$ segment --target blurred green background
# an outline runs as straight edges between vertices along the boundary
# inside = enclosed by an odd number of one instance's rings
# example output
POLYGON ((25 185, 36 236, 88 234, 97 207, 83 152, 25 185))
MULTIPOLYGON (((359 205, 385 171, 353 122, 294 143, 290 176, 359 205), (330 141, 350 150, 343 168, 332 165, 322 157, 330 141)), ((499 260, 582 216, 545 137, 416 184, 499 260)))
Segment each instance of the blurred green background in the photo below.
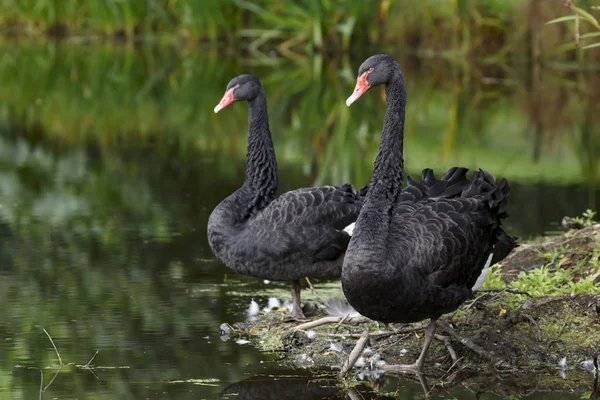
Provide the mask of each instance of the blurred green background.
MULTIPOLYGON (((577 57, 573 53, 561 54, 567 49, 572 49, 575 22, 543 27, 545 23, 558 17, 571 15, 580 8, 581 23, 579 30, 583 43, 594 38, 583 36, 600 28, 595 17, 585 11, 594 13, 598 5, 594 0, 426 0, 419 1, 405 0, 200 0, 0 0, 0 24, 6 34, 31 37, 46 36, 79 40, 83 37, 98 39, 117 39, 130 42, 156 40, 196 46, 198 42, 260 52, 276 49, 279 53, 289 56, 319 53, 328 54, 354 50, 358 47, 377 45, 409 48, 415 51, 436 52, 455 58, 465 55, 493 60, 536 59, 552 59, 571 60, 577 57), (572 4, 570 11, 564 4, 572 4)), ((597 52, 590 52, 589 59, 598 59, 597 52)))
MULTIPOLYGON (((216 204, 242 184, 247 130, 245 104, 234 104, 216 115, 212 112, 230 79, 243 72, 260 76, 267 92, 272 132, 281 173, 281 191, 314 184, 367 183, 376 154, 385 106, 383 90, 374 90, 348 109, 344 103, 353 88, 359 63, 376 52, 387 52, 398 59, 405 73, 408 95, 405 153, 407 171, 413 177, 429 166, 440 173, 454 165, 486 169, 509 180, 513 191, 507 228, 524 239, 556 229, 563 216, 598 208, 600 147, 599 49, 574 50, 574 21, 544 25, 552 19, 572 15, 563 0, 283 1, 202 0, 196 1, 66 1, 0 0, 0 302, 0 398, 38 398, 41 368, 47 385, 56 369, 56 354, 41 328, 50 332, 67 364, 42 397, 113 398, 214 398, 227 383, 273 368, 273 359, 248 347, 219 340, 219 323, 241 321, 252 296, 264 307, 269 294, 288 299, 287 286, 233 274, 213 258, 206 240, 206 219, 216 204), (81 367, 99 349, 95 362, 99 379, 81 367)), ((596 1, 576 1, 577 5, 597 15, 596 1)), ((581 20, 580 34, 594 33, 594 25, 581 20)), ((411 383, 398 383, 401 393, 414 393, 411 383)))

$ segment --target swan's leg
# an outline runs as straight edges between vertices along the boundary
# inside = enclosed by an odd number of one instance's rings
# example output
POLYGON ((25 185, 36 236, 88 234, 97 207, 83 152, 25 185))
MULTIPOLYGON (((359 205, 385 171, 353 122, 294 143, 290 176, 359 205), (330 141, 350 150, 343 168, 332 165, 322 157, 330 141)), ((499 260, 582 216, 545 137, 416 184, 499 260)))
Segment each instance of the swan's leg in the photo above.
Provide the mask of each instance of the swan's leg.
POLYGON ((302 310, 301 303, 300 291, 301 289, 299 280, 293 280, 292 283, 292 290, 291 288, 293 302, 293 306, 292 315, 295 320, 300 321, 306 321, 307 319, 304 314, 302 310))
POLYGON ((418 359, 415 364, 417 366, 417 370, 422 370, 424 364, 425 358, 435 334, 436 328, 436 319, 432 318, 430 323, 425 330, 425 342, 421 353, 418 359))
POLYGON ((384 367, 383 370, 398 371, 409 370, 418 371, 422 370, 427 352, 434 337, 435 332, 436 328, 436 320, 432 318, 430 324, 426 327, 425 332, 425 341, 420 356, 414 364, 409 364, 389 365, 384 367))

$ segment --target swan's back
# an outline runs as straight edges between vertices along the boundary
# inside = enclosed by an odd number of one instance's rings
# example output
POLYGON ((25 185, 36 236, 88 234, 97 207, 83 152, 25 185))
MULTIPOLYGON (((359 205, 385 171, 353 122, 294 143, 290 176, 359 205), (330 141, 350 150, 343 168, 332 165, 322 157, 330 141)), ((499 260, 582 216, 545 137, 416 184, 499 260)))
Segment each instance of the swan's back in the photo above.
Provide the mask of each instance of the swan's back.
POLYGON ((347 247, 350 237, 342 228, 355 221, 362 206, 364 191, 358 191, 351 185, 338 186, 325 186, 299 189, 287 192, 276 198, 262 210, 244 221, 236 221, 230 217, 231 204, 224 207, 224 211, 214 210, 220 220, 231 226, 215 228, 221 224, 211 218, 209 225, 209 235, 213 251, 221 261, 235 271, 271 280, 292 280, 310 276, 325 278, 339 277, 344 253, 347 247), (219 235, 220 230, 228 234, 219 235))
POLYGON ((342 278, 345 292, 350 302, 360 313, 373 319, 388 322, 412 322, 441 315, 454 310, 471 295, 471 290, 492 252, 496 253, 495 262, 505 257, 515 245, 514 239, 506 235, 500 227, 500 220, 506 216, 506 201, 511 191, 504 180, 496 184, 494 176, 484 171, 475 172, 472 182, 465 178, 466 169, 452 169, 437 182, 430 171, 425 169, 422 182, 412 182, 401 194, 391 221, 389 232, 379 250, 385 254, 380 272, 363 268, 370 261, 358 257, 347 261, 342 278))

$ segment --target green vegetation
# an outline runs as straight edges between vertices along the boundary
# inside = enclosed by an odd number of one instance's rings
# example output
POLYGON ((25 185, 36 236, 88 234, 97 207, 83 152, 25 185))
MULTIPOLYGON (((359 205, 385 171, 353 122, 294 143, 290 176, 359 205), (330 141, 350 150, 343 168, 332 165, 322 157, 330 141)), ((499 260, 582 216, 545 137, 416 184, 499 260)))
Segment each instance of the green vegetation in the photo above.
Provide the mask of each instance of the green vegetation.
MULTIPOLYGON (((198 40, 244 47, 255 53, 267 53, 274 49, 284 56, 296 58, 298 54, 328 53, 368 47, 407 48, 441 53, 451 58, 463 58, 468 55, 494 62, 518 59, 559 59, 573 62, 577 57, 562 52, 558 45, 574 37, 572 29, 560 29, 559 24, 544 25, 548 20, 559 22, 576 16, 565 16, 564 0, 458 0, 450 1, 428 0, 419 1, 403 0, 307 0, 300 2, 293 0, 205 0, 201 1, 179 0, 121 0, 117 1, 85 0, 58 1, 54 0, 0 0, 0 24, 7 34, 24 34, 30 36, 81 36, 135 40, 163 40, 174 42, 183 39, 192 44, 198 40)), ((570 6, 584 20, 594 23, 597 7, 590 7, 593 2, 582 0, 570 6)), ((592 37, 586 26, 576 27, 582 41, 592 37)), ((587 59, 599 59, 591 51, 587 59)))
POLYGON ((587 209, 582 215, 581 217, 573 217, 574 221, 579 223, 584 226, 591 226, 594 222, 594 216, 598 213, 589 209, 587 209))
POLYGON ((513 289, 527 293, 532 296, 555 296, 581 294, 600 294, 600 286, 593 282, 600 270, 600 225, 595 225, 593 219, 596 213, 589 209, 584 212, 582 217, 576 217, 571 219, 579 223, 579 227, 585 229, 568 232, 561 236, 548 238, 536 238, 532 244, 524 243, 524 249, 518 248, 503 264, 509 264, 503 268, 499 265, 492 266, 484 284, 485 288, 513 289), (515 267, 521 270, 515 278, 508 279, 503 275, 503 271, 515 267), (533 253, 533 259, 528 256, 533 253), (524 262, 519 264, 521 258, 524 262))
MULTIPOLYGON (((547 22, 547 24, 562 23, 570 21, 574 21, 574 42, 572 46, 567 45, 562 47, 565 49, 571 49, 579 46, 580 40, 583 40, 593 38, 600 36, 600 25, 597 19, 589 12, 575 5, 573 0, 566 0, 565 4, 568 9, 572 11, 573 15, 557 18, 547 22), (584 21, 590 24, 597 31, 586 33, 581 36, 580 31, 581 21, 584 21)), ((595 42, 595 43, 583 45, 581 48, 583 50, 595 48, 600 46, 600 42, 595 42)), ((599 5, 590 7, 594 10, 600 9, 599 5)))
POLYGON ((547 267, 543 266, 528 273, 521 272, 517 280, 511 282, 510 287, 516 289, 527 292, 533 296, 554 296, 585 293, 588 294, 600 294, 600 287, 596 286, 591 278, 587 277, 579 280, 574 280, 571 272, 559 269, 551 270, 547 267))
MULTIPOLYGON (((266 66, 239 67, 214 55, 179 54, 169 47, 145 48, 138 51, 102 45, 71 47, 49 43, 42 45, 4 45, 0 61, 1 97, 11 99, 10 106, 5 106, 0 119, 21 129, 42 129, 46 138, 69 145, 99 142, 104 150, 127 143, 169 142, 177 137, 186 158, 194 148, 210 153, 227 152, 241 162, 245 156, 246 106, 235 104, 217 116, 211 112, 229 80, 243 70, 262 77, 267 91, 272 130, 278 157, 284 168, 295 167, 317 183, 352 181, 360 185, 367 182, 377 150, 385 104, 376 91, 365 96, 356 110, 347 108, 343 102, 352 89, 357 61, 324 59, 318 56, 300 63, 282 61, 266 66)), ((598 101, 596 91, 586 92, 583 87, 594 82, 595 76, 582 74, 575 79, 560 71, 541 77, 530 90, 520 90, 526 78, 513 71, 504 79, 516 82, 515 87, 483 83, 478 79, 466 80, 459 77, 466 72, 460 65, 442 63, 416 68, 411 58, 401 58, 406 71, 409 97, 406 146, 408 171, 413 176, 426 166, 442 171, 452 165, 478 166, 501 173, 515 182, 595 183, 600 159, 600 118, 591 105, 598 101), (566 100, 551 93, 564 93, 566 100)), ((232 164, 224 159, 221 167, 234 173, 232 164)), ((479 69, 476 75, 485 74, 485 69, 479 69)))

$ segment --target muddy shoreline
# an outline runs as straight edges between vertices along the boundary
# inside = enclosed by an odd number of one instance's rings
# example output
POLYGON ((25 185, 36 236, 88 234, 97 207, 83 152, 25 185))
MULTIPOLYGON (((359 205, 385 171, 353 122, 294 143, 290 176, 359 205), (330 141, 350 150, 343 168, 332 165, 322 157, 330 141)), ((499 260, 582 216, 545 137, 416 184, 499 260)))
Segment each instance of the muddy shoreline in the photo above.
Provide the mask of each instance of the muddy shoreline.
MULTIPOLYGON (((516 289, 507 287, 501 289, 474 293, 473 297, 454 313, 443 316, 429 353, 424 373, 429 379, 442 380, 447 385, 468 383, 470 387, 484 386, 488 389, 495 386, 498 393, 526 393, 530 391, 558 391, 581 390, 582 385, 590 387, 594 379, 592 362, 600 353, 600 296, 596 288, 585 294, 572 293, 560 296, 532 296, 516 289)), ((412 362, 418 357, 423 341, 423 330, 428 321, 412 324, 380 324, 361 318, 347 319, 341 323, 332 317, 333 322, 303 329, 298 322, 286 322, 286 313, 273 310, 260 313, 255 321, 237 323, 232 326, 231 337, 235 340, 247 340, 259 350, 279 355, 282 365, 295 368, 338 371, 362 332, 369 331, 369 338, 366 349, 344 381, 351 386, 360 382, 355 378, 377 381, 386 365, 412 362)), ((600 225, 594 225, 577 231, 571 231, 559 236, 541 239, 521 246, 501 269, 503 279, 508 282, 517 278, 517 271, 528 271, 543 266, 556 270, 572 268, 579 280, 583 275, 593 278, 598 261, 596 251, 599 241, 600 225), (547 252, 559 248, 562 261, 557 266, 548 261, 547 252)), ((323 306, 319 305, 313 320, 328 316, 323 306)))

